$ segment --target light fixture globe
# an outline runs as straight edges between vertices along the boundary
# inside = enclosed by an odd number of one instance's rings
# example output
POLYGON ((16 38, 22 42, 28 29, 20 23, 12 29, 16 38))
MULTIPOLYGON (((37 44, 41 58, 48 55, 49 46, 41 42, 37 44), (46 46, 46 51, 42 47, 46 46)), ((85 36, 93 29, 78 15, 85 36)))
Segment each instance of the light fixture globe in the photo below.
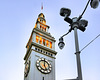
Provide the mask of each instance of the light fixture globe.
POLYGON ((97 8, 99 4, 99 0, 91 0, 90 5, 93 9, 96 9, 97 8))
POLYGON ((60 11, 60 15, 65 17, 66 15, 67 17, 70 16, 71 12, 71 10, 67 8, 61 8, 60 11))
POLYGON ((64 49, 63 48, 65 45, 64 41, 63 43, 63 39, 62 36, 59 40, 59 41, 58 45, 60 49, 64 49))

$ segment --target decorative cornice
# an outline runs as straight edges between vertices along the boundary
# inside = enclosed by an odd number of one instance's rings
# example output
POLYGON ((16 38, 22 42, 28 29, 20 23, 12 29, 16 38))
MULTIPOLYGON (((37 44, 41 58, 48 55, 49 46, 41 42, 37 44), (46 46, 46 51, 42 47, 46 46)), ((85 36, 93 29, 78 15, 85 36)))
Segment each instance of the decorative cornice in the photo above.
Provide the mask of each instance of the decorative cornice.
POLYGON ((39 23, 49 28, 50 28, 48 25, 44 24, 41 22, 37 21, 37 23, 39 23))
POLYGON ((26 49, 29 43, 31 38, 32 38, 33 32, 37 33, 38 34, 43 33, 41 34, 45 34, 46 35, 42 35, 42 36, 47 38, 55 42, 56 42, 55 38, 50 35, 51 34, 46 32, 39 30, 41 29, 36 28, 35 27, 32 31, 31 35, 26 46, 26 49))
POLYGON ((34 46, 35 46, 48 51, 56 55, 57 53, 57 52, 51 49, 41 45, 34 42, 30 43, 34 46))
POLYGON ((35 46, 45 50, 50 52, 56 55, 57 53, 57 52, 53 50, 41 45, 36 43, 32 42, 29 48, 26 53, 25 58, 24 56, 24 60, 26 60, 27 56, 31 54, 28 53, 32 50, 32 46, 35 46))
POLYGON ((46 37, 54 41, 54 42, 56 41, 55 38, 51 36, 51 34, 49 33, 42 31, 40 29, 37 28, 34 28, 32 32, 34 32, 40 34, 40 33, 45 34, 46 36, 42 35, 42 36, 46 37), (47 36, 48 36, 48 37, 47 36))

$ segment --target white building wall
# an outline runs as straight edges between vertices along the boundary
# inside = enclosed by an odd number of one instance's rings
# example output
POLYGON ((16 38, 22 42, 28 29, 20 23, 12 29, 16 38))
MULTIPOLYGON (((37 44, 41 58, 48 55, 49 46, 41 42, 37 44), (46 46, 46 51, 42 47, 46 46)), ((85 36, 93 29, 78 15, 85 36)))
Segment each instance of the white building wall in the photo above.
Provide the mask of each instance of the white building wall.
POLYGON ((34 51, 33 49, 30 56, 31 65, 30 66, 30 70, 28 75, 26 79, 24 80, 42 80, 43 76, 44 78, 44 80, 55 80, 55 59, 54 58, 50 58, 50 57, 44 55, 34 51), (45 58, 51 63, 52 67, 52 71, 48 74, 44 74, 39 71, 36 66, 36 63, 37 59, 41 58, 41 57, 45 58))
POLYGON ((32 42, 36 42, 36 33, 33 33, 32 38, 32 42))
POLYGON ((40 25, 41 24, 37 23, 37 26, 40 30, 40 25))

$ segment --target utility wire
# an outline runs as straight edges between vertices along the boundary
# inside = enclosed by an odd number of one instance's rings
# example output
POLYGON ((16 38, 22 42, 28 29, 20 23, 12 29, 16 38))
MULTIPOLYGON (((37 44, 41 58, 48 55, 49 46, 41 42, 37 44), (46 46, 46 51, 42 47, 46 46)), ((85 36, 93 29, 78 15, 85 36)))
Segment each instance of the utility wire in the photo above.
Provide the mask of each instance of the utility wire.
POLYGON ((79 17, 77 21, 79 21, 82 17, 86 10, 89 4, 90 0, 88 0, 88 1, 83 12, 82 13, 79 17))
POLYGON ((100 34, 98 35, 90 42, 82 49, 81 48, 80 52, 86 48, 88 46, 95 40, 100 36, 100 34))

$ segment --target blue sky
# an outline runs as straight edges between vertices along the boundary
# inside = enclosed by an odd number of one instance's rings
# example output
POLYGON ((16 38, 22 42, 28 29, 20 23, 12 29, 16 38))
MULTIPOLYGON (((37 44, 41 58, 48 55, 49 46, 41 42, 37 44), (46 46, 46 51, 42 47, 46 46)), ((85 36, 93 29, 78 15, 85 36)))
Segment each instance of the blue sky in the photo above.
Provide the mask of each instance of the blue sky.
MULTIPOLYGON (((65 46, 63 50, 60 50, 58 47, 58 41, 60 36, 61 36, 68 31, 69 27, 69 24, 65 22, 61 16, 59 14, 61 8, 63 7, 70 8, 71 10, 71 18, 76 17, 78 17, 82 12, 88 0, 62 0, 1 0, 0 3, 0 50, 0 63, 1 61, 0 70, 0 79, 3 80, 23 80, 24 78, 24 61, 23 59, 26 52, 26 48, 25 47, 31 34, 31 32, 35 25, 35 23, 39 13, 41 13, 41 3, 43 2, 43 12, 46 18, 47 24, 48 25, 50 26, 49 32, 55 37, 56 41, 56 50, 58 53, 56 56, 56 80, 62 80, 72 78, 76 78, 77 76, 76 56, 75 55, 74 35, 73 31, 68 35, 65 37, 64 38, 65 46)), ((100 80, 99 75, 100 77, 100 37, 99 37, 91 44, 85 49, 84 49, 80 55, 81 59, 82 72, 83 76, 83 80, 100 80)), ((100 34, 100 24, 99 26, 100 20, 100 4, 99 7, 96 9, 92 9, 89 5, 84 15, 83 14, 83 19, 89 20, 88 21, 88 25, 85 32, 78 31, 79 42, 80 50, 88 43, 99 34, 100 34)))

